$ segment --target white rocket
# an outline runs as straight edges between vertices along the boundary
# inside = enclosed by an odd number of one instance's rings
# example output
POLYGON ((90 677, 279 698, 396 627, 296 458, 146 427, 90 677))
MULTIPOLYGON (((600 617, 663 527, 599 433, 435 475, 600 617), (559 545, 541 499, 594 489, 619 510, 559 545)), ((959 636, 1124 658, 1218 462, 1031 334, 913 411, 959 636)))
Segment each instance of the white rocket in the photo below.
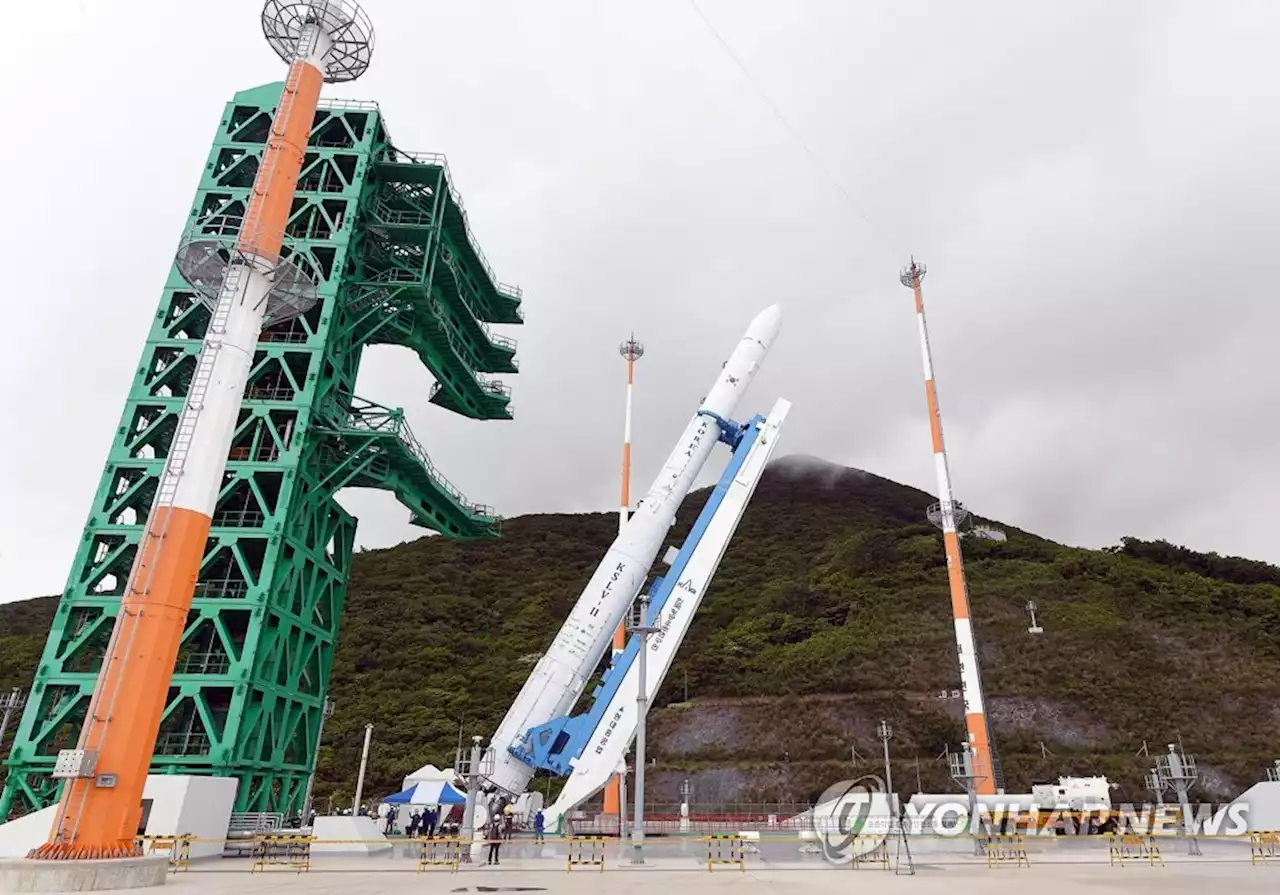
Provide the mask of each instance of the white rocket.
POLYGON ((605 555, 547 652, 542 656, 490 742, 485 764, 492 760, 489 782, 513 795, 523 793, 535 769, 509 752, 508 748, 521 742, 528 730, 570 713, 612 640, 612 636, 646 580, 680 506, 720 438, 719 420, 729 420, 780 329, 781 311, 775 304, 756 316, 667 459, 654 482, 605 555))

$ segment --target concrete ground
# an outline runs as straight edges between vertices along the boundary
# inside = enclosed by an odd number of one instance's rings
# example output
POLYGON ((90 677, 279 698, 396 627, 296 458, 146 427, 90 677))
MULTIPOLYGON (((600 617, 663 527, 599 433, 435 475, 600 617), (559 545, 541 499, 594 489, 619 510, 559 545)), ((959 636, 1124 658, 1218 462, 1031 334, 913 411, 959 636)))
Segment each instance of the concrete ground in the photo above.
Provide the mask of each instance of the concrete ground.
POLYGON ((444 867, 417 872, 416 851, 399 845, 394 854, 371 857, 316 857, 306 874, 282 867, 252 873, 249 859, 216 859, 193 862, 187 872, 170 875, 165 889, 172 895, 345 895, 362 890, 379 895, 499 892, 595 893, 600 892, 710 895, 711 890, 740 895, 752 893, 846 893, 851 888, 918 895, 948 895, 980 888, 989 895, 1026 895, 1029 885, 1038 895, 1073 894, 1084 885, 1092 895, 1205 893, 1217 888, 1238 895, 1280 892, 1280 859, 1252 866, 1247 842, 1205 842, 1200 857, 1188 857, 1185 846, 1171 842, 1163 848, 1164 867, 1138 863, 1110 867, 1105 843, 1052 840, 1029 843, 1030 867, 989 869, 984 858, 973 857, 965 843, 952 840, 912 842, 914 875, 827 863, 818 855, 802 853, 795 839, 759 842, 747 855, 745 871, 726 865, 707 870, 705 844, 657 840, 646 846, 646 867, 630 867, 628 850, 613 844, 606 851, 604 868, 584 866, 566 871, 566 846, 560 842, 539 847, 521 842, 503 845, 500 867, 487 867, 482 860, 455 873, 444 867))

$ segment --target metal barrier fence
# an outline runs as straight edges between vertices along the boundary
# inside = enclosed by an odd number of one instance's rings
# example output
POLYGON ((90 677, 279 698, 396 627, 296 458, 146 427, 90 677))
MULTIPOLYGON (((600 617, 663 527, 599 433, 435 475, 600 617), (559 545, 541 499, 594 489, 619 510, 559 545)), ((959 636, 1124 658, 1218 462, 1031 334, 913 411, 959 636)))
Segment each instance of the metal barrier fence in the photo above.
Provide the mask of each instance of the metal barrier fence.
POLYGON ((743 837, 729 834, 720 834, 706 837, 707 849, 707 869, 710 873, 715 865, 726 864, 737 864, 740 871, 745 871, 745 842, 743 837))
POLYGON ((462 851, 461 839, 453 838, 438 839, 434 838, 419 838, 420 845, 419 850, 418 873, 432 867, 448 867, 452 872, 457 873, 461 861, 462 851))
POLYGON ((852 844, 853 854, 851 866, 856 870, 864 866, 878 866, 882 869, 887 871, 891 869, 888 848, 886 839, 875 837, 855 836, 852 844))
POLYGON ((270 867, 292 868, 296 873, 309 872, 311 868, 311 851, 314 838, 308 835, 282 834, 272 834, 255 837, 252 855, 253 864, 250 872, 264 871, 270 867))
POLYGON ((1003 864, 1012 864, 1016 867, 1030 867, 1030 863, 1022 836, 1017 834, 997 835, 989 837, 984 844, 985 855, 989 869, 997 869, 1003 864))
POLYGON ((1126 862, 1145 861, 1151 866, 1165 866, 1158 842, 1154 836, 1121 834, 1109 834, 1109 865, 1123 867, 1126 862))
POLYGON ((1255 832, 1250 835, 1251 857, 1251 864, 1263 863, 1274 860, 1280 859, 1280 833, 1274 832, 1255 832))
POLYGON ((168 868, 170 873, 185 872, 189 869, 190 855, 190 847, 194 837, 188 834, 177 836, 143 836, 137 837, 136 841, 146 854, 151 855, 162 854, 168 857, 168 868))
MULTIPOLYGON (((647 860, 670 870, 713 870, 725 868, 768 870, 832 870, 847 862, 855 869, 901 870, 917 859, 929 870, 951 867, 997 869, 1055 866, 1174 867, 1185 865, 1244 865, 1280 868, 1280 833, 1272 831, 1190 838, 1174 832, 1151 834, 1046 835, 1005 833, 975 837, 962 832, 945 835, 894 832, 889 836, 863 832, 841 838, 830 832, 753 832, 647 837, 643 848, 647 860)), ((351 871, 351 857, 378 857, 377 861, 362 865, 361 872, 423 872, 440 868, 455 873, 489 869, 493 872, 592 869, 602 872, 626 861, 630 844, 617 836, 587 835, 537 838, 525 833, 491 843, 485 840, 466 841, 455 834, 430 838, 396 836, 366 840, 321 840, 301 831, 259 834, 248 840, 215 840, 186 836, 148 836, 137 840, 146 853, 168 855, 170 872, 351 871), (499 845, 507 861, 488 869, 478 857, 491 844, 499 845), (239 841, 246 845, 246 861, 227 857, 239 841)))
POLYGON ((572 871, 575 866, 599 866, 600 872, 605 870, 606 841, 605 836, 573 836, 569 841, 569 848, 566 867, 566 872, 572 871))

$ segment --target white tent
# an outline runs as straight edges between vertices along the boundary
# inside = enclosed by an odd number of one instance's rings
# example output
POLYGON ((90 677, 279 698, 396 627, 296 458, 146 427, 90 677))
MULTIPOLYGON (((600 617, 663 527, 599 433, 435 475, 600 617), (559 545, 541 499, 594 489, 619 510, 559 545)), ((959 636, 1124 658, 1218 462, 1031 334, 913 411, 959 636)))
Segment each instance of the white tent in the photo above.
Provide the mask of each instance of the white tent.
POLYGON ((383 804, 410 805, 452 805, 465 804, 466 796, 445 781, 416 783, 412 788, 383 799, 383 804))
POLYGON ((404 778, 402 790, 408 790, 420 783, 428 783, 433 784, 442 782, 450 784, 454 783, 457 776, 453 768, 442 770, 431 764, 427 764, 404 778))

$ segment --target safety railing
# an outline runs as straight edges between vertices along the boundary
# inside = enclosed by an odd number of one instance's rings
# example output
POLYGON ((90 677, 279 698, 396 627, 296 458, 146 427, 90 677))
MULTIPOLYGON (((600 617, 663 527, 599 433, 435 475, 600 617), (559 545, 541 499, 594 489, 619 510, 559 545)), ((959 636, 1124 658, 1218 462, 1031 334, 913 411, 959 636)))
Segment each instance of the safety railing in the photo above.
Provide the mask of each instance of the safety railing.
POLYGON ((261 834, 272 833, 283 828, 284 822, 284 814, 277 812, 235 812, 231 815, 229 826, 229 833, 246 833, 261 834))
MULTIPOLYGON (((503 284, 497 277, 474 236, 470 227, 464 202, 456 186, 445 155, 441 153, 427 153, 406 151, 392 146, 387 149, 388 162, 397 163, 407 163, 431 165, 442 169, 447 182, 449 195, 459 211, 468 243, 489 280, 499 294, 517 301, 523 297, 520 287, 503 284)), ((523 321, 523 312, 517 304, 516 313, 523 321)))
POLYGON ((452 275, 457 286, 457 293, 468 312, 489 341, 493 344, 502 347, 506 347, 513 351, 517 345, 514 340, 495 334, 484 320, 471 301, 467 293, 467 284, 449 251, 441 246, 441 258, 452 275))
POLYGON ((249 584, 239 579, 221 578, 223 579, 200 580, 195 586, 194 597, 211 599, 220 598, 229 598, 236 599, 245 597, 249 589, 249 584))
POLYGON ((482 511, 485 507, 470 501, 437 469, 406 423, 402 410, 394 410, 356 396, 352 401, 347 426, 353 430, 375 433, 388 433, 394 435, 416 460, 422 465, 438 486, 457 501, 461 506, 474 515, 485 515, 482 511))
POLYGON ((210 748, 210 739, 205 733, 174 733, 161 735, 155 743, 155 755, 179 756, 204 755, 208 753, 210 748))
POLYGON ((292 387, 270 386, 260 386, 250 385, 245 393, 246 400, 261 401, 292 401, 296 393, 292 387))
POLYGON ((255 462, 274 462, 278 457, 280 452, 276 444, 269 440, 265 439, 255 448, 249 445, 233 446, 229 449, 228 461, 255 462))
POLYGON ((389 225, 414 226, 430 226, 433 217, 428 212, 391 209, 387 204, 379 203, 374 210, 374 215, 380 223, 389 225))
POLYGON ((260 527, 267 517, 262 511, 255 509, 245 509, 222 509, 215 511, 210 522, 212 527, 250 528, 260 527))
POLYGON ((189 654, 179 661, 176 672, 180 674, 224 674, 230 669, 230 658, 224 652, 200 652, 189 654))
POLYGON ((378 103, 372 101, 341 99, 321 99, 318 103, 317 108, 323 110, 351 110, 380 111, 378 103))

